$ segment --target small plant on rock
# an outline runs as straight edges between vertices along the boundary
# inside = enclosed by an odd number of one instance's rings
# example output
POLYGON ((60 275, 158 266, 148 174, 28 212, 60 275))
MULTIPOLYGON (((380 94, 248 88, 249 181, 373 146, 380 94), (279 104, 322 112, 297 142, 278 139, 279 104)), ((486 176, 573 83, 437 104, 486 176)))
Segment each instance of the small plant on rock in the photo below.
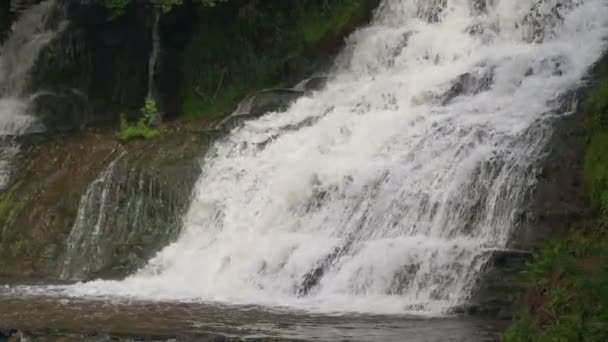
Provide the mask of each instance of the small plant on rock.
POLYGON ((160 133, 156 126, 157 126, 160 120, 160 114, 157 108, 156 103, 153 98, 147 97, 141 110, 141 117, 136 123, 131 123, 128 121, 125 113, 121 113, 120 118, 120 130, 117 134, 118 139, 123 142, 127 142, 134 139, 151 139, 157 137, 160 133))

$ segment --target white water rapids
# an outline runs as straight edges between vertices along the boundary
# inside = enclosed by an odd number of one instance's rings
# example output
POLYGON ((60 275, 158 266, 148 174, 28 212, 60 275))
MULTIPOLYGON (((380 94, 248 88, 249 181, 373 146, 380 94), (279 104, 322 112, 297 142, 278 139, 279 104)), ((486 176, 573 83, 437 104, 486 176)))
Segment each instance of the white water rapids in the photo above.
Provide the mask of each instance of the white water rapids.
POLYGON ((384 0, 370 25, 351 36, 325 89, 298 100, 285 112, 268 114, 233 130, 226 138, 216 143, 204 160, 204 171, 196 186, 181 237, 154 257, 144 269, 122 281, 96 281, 67 288, 72 295, 126 296, 154 300, 187 300, 278 305, 318 311, 352 311, 382 313, 411 312, 437 314, 466 300, 490 249, 505 247, 517 221, 525 193, 534 186, 534 165, 550 135, 549 121, 556 113, 560 96, 577 86, 589 67, 602 55, 608 30, 608 6, 605 0, 540 1, 530 0, 384 0))

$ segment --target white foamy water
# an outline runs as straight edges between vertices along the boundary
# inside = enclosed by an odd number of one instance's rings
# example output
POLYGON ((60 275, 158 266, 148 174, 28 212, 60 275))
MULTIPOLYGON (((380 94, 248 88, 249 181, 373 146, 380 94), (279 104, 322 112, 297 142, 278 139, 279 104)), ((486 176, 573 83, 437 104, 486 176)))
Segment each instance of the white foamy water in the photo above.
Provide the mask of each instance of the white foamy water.
POLYGON ((19 152, 19 146, 13 142, 13 137, 22 134, 36 126, 34 118, 26 114, 27 106, 24 102, 17 99, 7 98, 0 100, 0 190, 8 186, 13 172, 12 168, 12 164, 19 152))
POLYGON ((71 295, 129 296, 155 300, 187 300, 278 305, 318 311, 353 311, 383 313, 411 312, 437 314, 466 300, 490 249, 505 247, 517 220, 526 191, 535 185, 533 166, 550 134, 549 122, 562 94, 577 86, 589 66, 601 56, 608 27, 608 9, 605 0, 568 1, 498 0, 450 0, 444 1, 384 0, 371 25, 351 36, 326 88, 296 102, 284 113, 271 113, 233 130, 229 136, 216 143, 204 160, 204 171, 196 186, 181 237, 151 260, 148 266, 123 281, 96 281, 67 288, 71 295))
POLYGON ((13 98, 0 99, 0 136, 11 135, 19 135, 25 133, 29 127, 31 127, 35 122, 34 118, 26 114, 27 106, 23 101, 13 98))

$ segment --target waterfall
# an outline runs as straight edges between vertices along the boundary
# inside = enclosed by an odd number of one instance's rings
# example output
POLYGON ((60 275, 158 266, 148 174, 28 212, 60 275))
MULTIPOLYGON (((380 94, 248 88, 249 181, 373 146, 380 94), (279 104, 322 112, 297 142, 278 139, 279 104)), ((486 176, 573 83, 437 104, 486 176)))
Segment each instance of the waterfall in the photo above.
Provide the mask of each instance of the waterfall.
POLYGON ((507 247, 511 233, 519 222, 525 197, 535 186, 535 166, 551 134, 551 122, 560 115, 560 96, 577 86, 589 67, 602 55, 608 30, 608 6, 604 0, 383 0, 372 23, 351 36, 324 89, 297 100, 287 111, 270 113, 233 129, 228 136, 215 143, 205 158, 203 172, 196 185, 188 213, 184 216, 182 236, 155 256, 146 267, 122 281, 97 281, 68 287, 72 295, 127 296, 152 300, 191 300, 283 306, 318 311, 437 314, 466 301, 491 249, 507 247))
POLYGON ((0 191, 5 189, 10 185, 13 174, 13 164, 20 151, 19 145, 15 141, 15 136, 20 135, 35 126, 35 120, 30 116, 24 114, 27 108, 26 104, 20 100, 7 98, 8 99, 0 99, 0 191))
POLYGON ((148 69, 148 97, 154 98, 156 94, 155 83, 154 79, 155 77, 157 64, 161 46, 160 35, 160 22, 161 12, 160 6, 154 5, 154 19, 153 26, 151 32, 152 49, 150 53, 148 69))
POLYGON ((48 0, 29 8, 21 14, 17 21, 12 25, 11 32, 7 40, 0 48, 0 189, 4 189, 10 183, 12 172, 12 164, 19 151, 19 147, 14 141, 13 137, 26 133, 42 130, 41 124, 33 117, 27 114, 29 77, 40 53, 47 44, 55 38, 58 33, 65 29, 66 23, 63 19, 63 9, 53 0, 48 0))
POLYGON ((8 39, 0 49, 0 95, 4 98, 8 97, 15 98, 24 97, 28 87, 30 73, 36 62, 40 53, 47 44, 56 37, 58 33, 65 29, 67 25, 63 18, 63 9, 53 0, 47 0, 26 10, 13 25, 8 39))

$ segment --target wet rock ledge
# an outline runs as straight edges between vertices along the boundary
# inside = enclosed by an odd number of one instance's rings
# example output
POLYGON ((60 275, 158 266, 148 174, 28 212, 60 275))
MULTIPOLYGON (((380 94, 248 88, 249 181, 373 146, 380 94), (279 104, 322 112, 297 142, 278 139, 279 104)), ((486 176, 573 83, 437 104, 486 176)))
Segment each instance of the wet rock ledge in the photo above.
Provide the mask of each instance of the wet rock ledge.
POLYGON ((83 279, 101 276, 111 278, 124 276, 140 266, 178 233, 181 216, 188 204, 191 191, 200 172, 200 162, 207 146, 206 140, 199 134, 168 128, 157 140, 135 141, 123 146, 117 142, 113 131, 89 131, 66 136, 30 137, 23 142, 18 169, 10 188, 0 196, 0 277, 26 280, 57 279, 63 272, 66 279, 83 279), (77 223, 80 203, 92 183, 100 178, 111 162, 115 162, 112 174, 97 191, 101 191, 86 213, 87 224, 100 227, 103 237, 94 256, 90 250, 75 251, 84 253, 78 262, 71 264, 68 270, 63 270, 66 259, 68 237, 77 223), (82 268, 87 272, 74 271, 82 268))

